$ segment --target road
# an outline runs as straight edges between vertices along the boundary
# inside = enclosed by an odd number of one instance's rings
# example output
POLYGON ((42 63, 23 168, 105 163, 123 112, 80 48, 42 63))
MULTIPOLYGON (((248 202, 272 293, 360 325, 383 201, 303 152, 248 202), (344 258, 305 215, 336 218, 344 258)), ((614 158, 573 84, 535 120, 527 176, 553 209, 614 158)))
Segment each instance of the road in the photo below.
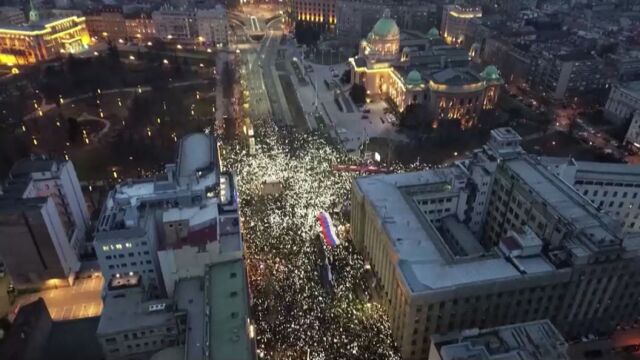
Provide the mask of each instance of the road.
POLYGON ((18 306, 24 305, 32 302, 36 300, 40 297, 44 299, 52 319, 56 321, 69 320, 90 317, 99 316, 102 311, 103 305, 101 297, 101 291, 104 281, 101 274, 97 273, 89 278, 83 278, 77 279, 73 286, 47 290, 20 296, 18 298, 14 307, 14 313, 18 306))

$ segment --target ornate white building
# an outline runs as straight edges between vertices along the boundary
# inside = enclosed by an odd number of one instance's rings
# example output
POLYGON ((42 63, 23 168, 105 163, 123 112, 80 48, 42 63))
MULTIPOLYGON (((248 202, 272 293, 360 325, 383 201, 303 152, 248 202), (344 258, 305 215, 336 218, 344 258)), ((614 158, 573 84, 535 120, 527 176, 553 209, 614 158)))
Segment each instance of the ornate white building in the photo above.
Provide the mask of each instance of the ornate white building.
POLYGON ((463 49, 445 44, 437 29, 433 28, 427 34, 418 37, 404 36, 386 9, 367 37, 361 41, 359 54, 350 60, 353 83, 366 86, 368 97, 390 99, 402 112, 409 104, 427 102, 429 110, 429 120, 460 119, 465 127, 473 123, 481 110, 493 108, 496 102, 500 86, 503 81, 496 66, 489 66, 482 72, 478 74, 468 67, 470 60, 468 53, 463 49))

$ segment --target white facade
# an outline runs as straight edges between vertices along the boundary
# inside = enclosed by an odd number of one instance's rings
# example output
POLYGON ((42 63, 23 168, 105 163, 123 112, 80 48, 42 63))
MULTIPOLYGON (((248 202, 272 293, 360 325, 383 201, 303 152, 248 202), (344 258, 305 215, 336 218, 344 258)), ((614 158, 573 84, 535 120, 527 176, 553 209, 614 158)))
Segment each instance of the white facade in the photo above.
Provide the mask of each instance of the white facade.
POLYGON ((625 142, 631 144, 636 150, 640 150, 640 111, 636 111, 629 127, 625 136, 625 142))
POLYGON ((72 282, 76 272, 80 269, 80 263, 75 250, 68 241, 67 235, 61 221, 53 199, 50 196, 47 200, 46 205, 41 208, 42 219, 44 224, 45 224, 52 243, 54 247, 63 270, 68 280, 72 282))
POLYGON ((197 29, 195 17, 195 13, 187 11, 161 10, 152 12, 152 17, 155 30, 156 36, 163 39, 176 40, 189 40, 194 39, 197 35, 197 29))
POLYGON ((606 116, 612 121, 618 124, 623 124, 625 120, 633 116, 640 108, 640 81, 616 84, 612 88, 604 109, 606 116))
POLYGON ((218 6, 212 10, 198 10, 196 13, 196 19, 197 23, 199 40, 203 41, 214 46, 220 47, 228 45, 228 36, 229 28, 226 10, 222 6, 218 6))

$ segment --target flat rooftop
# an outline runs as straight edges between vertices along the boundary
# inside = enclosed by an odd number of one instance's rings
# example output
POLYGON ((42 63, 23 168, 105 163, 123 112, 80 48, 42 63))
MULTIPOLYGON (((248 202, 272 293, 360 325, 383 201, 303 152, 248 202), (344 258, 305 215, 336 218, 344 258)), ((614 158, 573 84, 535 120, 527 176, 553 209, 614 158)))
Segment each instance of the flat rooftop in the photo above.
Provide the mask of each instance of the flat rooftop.
POLYGON ((146 302, 144 296, 142 289, 129 289, 116 293, 109 293, 105 299, 105 303, 98 327, 97 332, 98 335, 107 335, 135 329, 152 328, 166 324, 175 318, 175 314, 170 310, 171 306, 167 306, 164 310, 149 311, 149 306, 153 304, 166 304, 171 301, 168 299, 162 299, 146 302))
POLYGON ((253 349, 253 343, 248 334, 248 293, 245 270, 243 260, 225 262, 212 265, 207 273, 208 297, 209 317, 209 352, 212 360, 225 360, 232 359, 237 360, 252 359, 253 349))
POLYGON ((480 330, 476 329, 454 332, 444 335, 434 335, 431 341, 439 353, 442 360, 546 360, 550 359, 559 360, 568 360, 567 349, 567 343, 549 320, 540 320, 531 322, 480 330))
POLYGON ((204 358, 203 344, 205 323, 204 318, 204 304, 205 300, 204 291, 204 277, 193 277, 195 278, 182 279, 177 283, 174 294, 174 299, 178 310, 187 311, 187 325, 189 329, 186 336, 186 343, 184 344, 185 356, 180 360, 200 360, 204 358))
MULTIPOLYGON (((451 167, 417 172, 362 177, 355 180, 357 186, 370 205, 374 208, 388 238, 397 254, 399 268, 411 292, 426 292, 431 290, 513 278, 524 277, 513 265, 498 254, 463 262, 455 262, 447 252, 442 237, 429 221, 417 208, 414 202, 406 196, 405 189, 414 186, 442 183, 461 174, 457 168, 451 167)), ((552 272, 555 268, 541 256, 518 260, 529 274, 535 273, 552 272)))

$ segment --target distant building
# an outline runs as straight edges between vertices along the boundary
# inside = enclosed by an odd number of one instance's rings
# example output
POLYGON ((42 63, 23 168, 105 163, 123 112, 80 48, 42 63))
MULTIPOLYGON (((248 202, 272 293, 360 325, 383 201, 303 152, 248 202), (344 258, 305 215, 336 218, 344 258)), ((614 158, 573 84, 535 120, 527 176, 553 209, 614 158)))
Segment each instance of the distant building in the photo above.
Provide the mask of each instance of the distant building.
POLYGON ((444 44, 436 29, 431 29, 427 34, 417 37, 401 36, 400 30, 394 20, 390 18, 390 12, 386 9, 384 15, 376 24, 366 38, 361 41, 358 55, 354 58, 349 59, 352 74, 351 78, 354 83, 365 86, 369 97, 390 98, 401 111, 411 104, 428 103, 428 114, 425 114, 425 122, 429 120, 442 121, 454 118, 460 119, 465 127, 473 123, 482 109, 490 109, 494 107, 503 81, 498 70, 493 66, 489 66, 479 74, 469 68, 470 57, 464 49, 444 44))
POLYGON ((195 12, 189 11, 181 11, 169 9, 161 9, 152 13, 152 18, 157 37, 163 39, 163 40, 190 41, 194 40, 198 35, 198 29, 195 12))
POLYGON ((0 65, 28 65, 47 60, 66 53, 77 53, 86 50, 91 42, 89 34, 86 27, 85 18, 74 16, 56 19, 40 20, 36 11, 32 10, 33 17, 29 24, 17 25, 10 25, 0 24, 0 65))
POLYGON ((406 1, 401 3, 385 0, 338 0, 336 4, 336 33, 339 39, 351 44, 357 44, 362 38, 366 37, 368 33, 379 19, 385 8, 390 9, 391 16, 396 22, 400 28, 409 31, 415 31, 426 33, 432 28, 437 26, 439 19, 439 15, 436 4, 413 1, 406 1))
POLYGON ((123 40, 127 38, 127 31, 122 7, 110 5, 103 5, 100 9, 87 12, 85 15, 87 28, 91 36, 110 39, 113 41, 123 40))
POLYGON ((90 248, 85 241, 89 225, 89 216, 85 201, 72 162, 37 159, 25 159, 16 163, 11 171, 0 198, 0 256, 4 259, 10 275, 16 286, 25 287, 47 285, 47 282, 56 279, 66 283, 72 282, 76 272, 79 268, 78 254, 85 252, 90 248))
POLYGON ((622 125, 633 116, 636 112, 640 111, 640 80, 636 81, 616 84, 612 86, 608 99, 604 108, 604 115, 611 121, 618 125, 622 125))
POLYGON ((556 54, 543 52, 537 55, 531 63, 529 78, 530 87, 537 91, 541 91, 543 95, 555 101, 574 101, 579 95, 592 91, 603 90, 607 88, 609 80, 603 70, 605 62, 591 54, 578 50, 570 53, 556 54))
POLYGON ((47 343, 52 326, 52 319, 49 313, 45 301, 41 298, 33 302, 20 307, 18 313, 9 330, 4 336, 0 344, 0 359, 13 360, 39 360, 45 358, 47 343))
POLYGON ((26 21, 25 14, 22 9, 15 7, 6 6, 2 6, 0 9, 0 26, 11 25, 23 25, 26 21))
MULTIPOLYGON (((640 272, 640 235, 623 232, 621 221, 598 209, 594 202, 575 190, 597 176, 584 168, 584 184, 564 180, 566 176, 548 160, 528 155, 519 146, 520 138, 511 128, 492 129, 489 143, 471 153, 470 157, 447 167, 411 173, 362 177, 355 180, 352 189, 351 231, 355 246, 363 253, 375 276, 373 288, 390 317, 393 336, 399 346, 403 359, 425 359, 431 348, 432 336, 472 328, 487 328, 548 318, 568 338, 611 332, 617 327, 633 325, 640 314, 632 305, 637 295, 633 283, 640 272)), ((610 181, 617 182, 624 188, 623 179, 638 179, 637 175, 623 174, 621 169, 610 181)))
POLYGON ((135 357, 147 357, 160 351, 173 354, 176 360, 209 360, 222 359, 255 360, 255 336, 253 326, 249 316, 249 292, 245 269, 242 259, 210 265, 203 276, 194 277, 178 280, 173 296, 156 299, 148 299, 139 283, 140 276, 115 278, 110 281, 110 289, 105 300, 105 306, 98 329, 97 334, 107 360, 128 359, 135 357))
POLYGON ((466 31, 466 28, 470 20, 482 17, 482 9, 476 6, 458 5, 444 5, 443 10, 440 31, 444 40, 447 44, 458 45, 463 45, 465 40, 464 35, 466 31))
POLYGON ((293 23, 298 22, 303 22, 317 25, 333 31, 336 23, 336 0, 293 0, 289 2, 289 9, 288 9, 290 21, 293 23))
POLYGON ((549 320, 539 320, 530 322, 485 329, 472 329, 454 332, 443 335, 433 335, 431 339, 431 347, 428 360, 501 360, 512 359, 531 360, 542 359, 569 360, 567 353, 568 347, 567 343, 562 336, 549 320))
POLYGON ((156 36, 154 24, 152 19, 150 15, 143 12, 137 12, 130 14, 125 14, 125 25, 126 29, 127 37, 131 39, 146 40, 153 38, 156 36))
POLYGON ((198 40, 203 41, 214 46, 219 47, 228 46, 228 37, 229 29, 227 13, 223 6, 218 5, 215 9, 209 10, 198 10, 196 13, 196 18, 198 29, 198 40))

